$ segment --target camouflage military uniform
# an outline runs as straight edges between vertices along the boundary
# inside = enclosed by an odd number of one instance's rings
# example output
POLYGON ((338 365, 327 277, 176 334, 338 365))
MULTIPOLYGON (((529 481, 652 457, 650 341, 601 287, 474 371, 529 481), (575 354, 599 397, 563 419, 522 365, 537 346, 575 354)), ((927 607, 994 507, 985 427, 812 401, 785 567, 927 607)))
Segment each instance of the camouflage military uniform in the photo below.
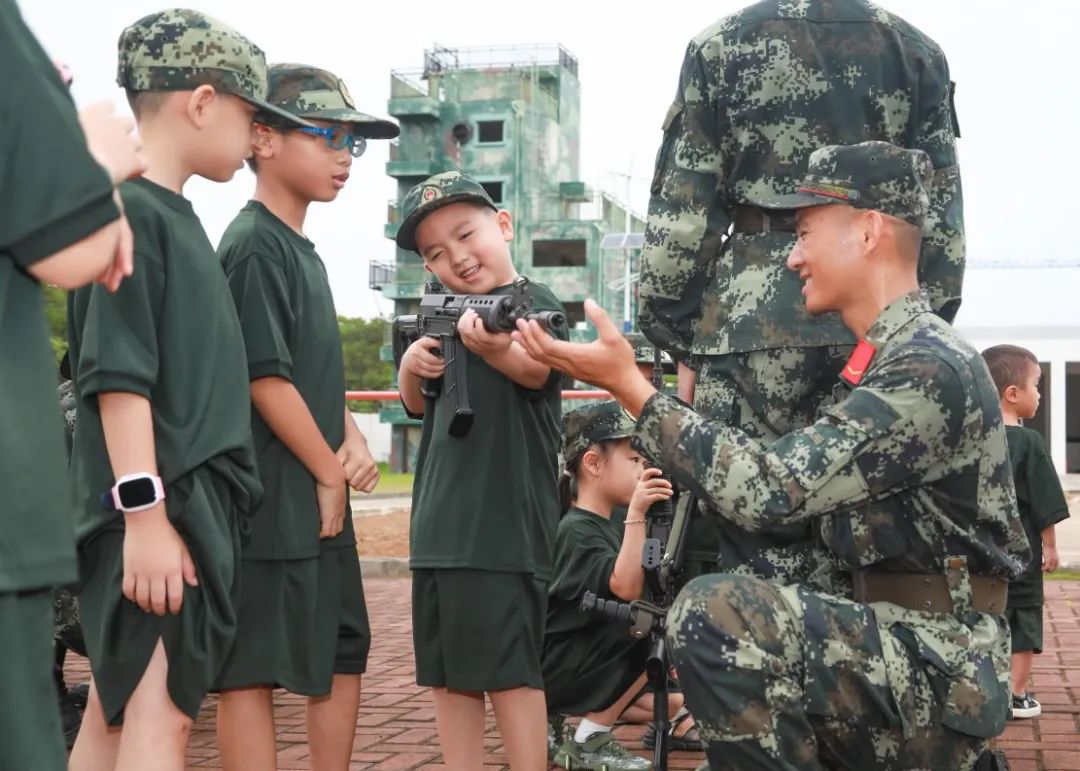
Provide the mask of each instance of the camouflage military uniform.
MULTIPOLYGON (((635 441, 679 481, 689 485, 718 515, 751 532, 794 521, 812 524, 831 558, 852 580, 854 590, 842 597, 739 575, 706 575, 687 585, 668 617, 673 658, 714 769, 970 769, 989 739, 1003 730, 1009 706, 1009 636, 1003 615, 1006 583, 1030 556, 1018 515, 1001 414, 994 385, 980 357, 916 292, 899 297, 881 311, 841 375, 853 389, 813 424, 766 445, 721 422, 710 422, 660 393, 649 399, 640 417, 635 441)), ((831 204, 877 209, 917 226, 930 200, 917 178, 932 179, 927 156, 875 142, 814 152, 800 193, 768 201, 786 207, 831 204)))
MULTIPOLYGON (((66 587, 54 587, 53 592, 54 620, 54 637, 56 641, 81 655, 85 655, 85 648, 79 616, 77 599, 72 591, 66 587)), ((67 445, 68 455, 70 457, 72 438, 74 432, 76 407, 72 380, 65 380, 58 388, 59 405, 65 419, 65 437, 67 445)))
MULTIPOLYGON (((957 134, 947 62, 937 45, 901 19, 863 0, 766 0, 723 19, 694 38, 686 51, 677 94, 664 122, 664 139, 657 158, 642 263, 639 326, 650 339, 699 371, 694 408, 767 444, 787 432, 806 427, 842 395, 834 391, 835 377, 854 341, 835 313, 813 318, 807 315, 796 278, 783 267, 793 242, 790 216, 763 217, 758 205, 765 196, 792 191, 804 172, 810 151, 820 146, 876 139, 925 150, 936 168, 932 213, 925 226, 920 279, 936 312, 951 321, 959 305, 964 255, 961 193, 954 138, 957 134)), ((795 581, 806 574, 809 546, 806 526, 784 525, 763 534, 750 534, 729 523, 701 516, 692 535, 690 558, 725 570, 795 581)))

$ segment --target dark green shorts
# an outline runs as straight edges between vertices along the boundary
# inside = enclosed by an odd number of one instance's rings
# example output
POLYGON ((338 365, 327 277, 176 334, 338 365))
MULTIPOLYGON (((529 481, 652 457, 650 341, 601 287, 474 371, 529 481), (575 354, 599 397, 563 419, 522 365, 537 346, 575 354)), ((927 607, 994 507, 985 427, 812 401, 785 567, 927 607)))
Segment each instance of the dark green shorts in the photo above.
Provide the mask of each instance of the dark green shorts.
POLYGON ((332 674, 363 674, 371 641, 358 559, 354 546, 325 549, 317 558, 287 560, 243 560, 237 638, 225 666, 216 681, 214 691, 257 686, 280 687, 297 694, 319 696, 330 693, 332 674))
POLYGON ((473 692, 495 691, 523 687, 542 689, 541 656, 547 601, 547 583, 525 573, 506 573, 464 569, 413 570, 412 614, 417 685, 473 692))
POLYGON ((160 616, 146 612, 122 595, 124 531, 104 529, 80 544, 81 578, 79 601, 83 631, 97 690, 109 725, 121 725, 125 705, 143 675, 159 638, 163 641, 169 669, 167 681, 168 694, 177 708, 193 719, 229 655, 236 633, 236 609, 239 603, 240 510, 234 504, 229 482, 204 466, 171 485, 167 507, 170 519, 190 551, 198 579, 198 586, 185 586, 180 614, 160 616))
POLYGON ((328 586, 335 586, 338 593, 336 635, 336 644, 333 667, 333 674, 361 674, 365 672, 371 641, 371 634, 363 587, 359 557, 355 545, 349 544, 325 550, 321 556, 324 574, 320 579, 328 586))
POLYGON ((0 768, 64 771, 67 762, 61 731, 57 691, 52 674, 52 655, 53 597, 51 589, 30 592, 0 593, 0 724, 0 768))
POLYGON ((585 629, 574 635, 545 637, 542 661, 548 712, 569 715, 578 715, 605 710, 621 698, 644 672, 651 644, 649 640, 636 640, 630 635, 627 623, 605 622, 585 629))
POLYGON ((1031 651, 1037 654, 1042 653, 1043 635, 1043 606, 1031 607, 1007 608, 1005 613, 1011 632, 1011 649, 1013 653, 1031 651))

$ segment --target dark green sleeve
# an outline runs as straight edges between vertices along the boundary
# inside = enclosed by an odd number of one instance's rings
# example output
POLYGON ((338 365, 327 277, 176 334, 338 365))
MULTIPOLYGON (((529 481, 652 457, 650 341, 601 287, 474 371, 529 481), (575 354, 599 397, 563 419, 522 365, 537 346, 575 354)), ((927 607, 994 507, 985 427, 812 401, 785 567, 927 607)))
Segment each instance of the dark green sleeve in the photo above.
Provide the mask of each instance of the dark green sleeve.
POLYGON ((1058 475, 1041 438, 1038 434, 1031 432, 1025 462, 1025 482, 1023 491, 1017 489, 1018 497, 1023 496, 1027 499, 1036 530, 1041 531, 1058 523, 1069 517, 1068 505, 1063 492, 1058 475))
POLYGON ((610 580, 618 555, 596 523, 580 520, 573 520, 570 528, 561 528, 557 541, 554 570, 553 595, 559 599, 570 602, 579 600, 586 591, 593 592, 604 598, 611 597, 610 580))
POLYGON ((112 197, 112 183, 104 169, 90 156, 73 103, 55 69, 20 17, 12 2, 0 3, 0 69, 11 86, 0 92, 0 137, 4 150, 0 155, 0 251, 8 253, 23 269, 85 238, 119 217, 119 211, 112 197))
POLYGON ((152 389, 158 381, 159 361, 158 320, 165 289, 165 273, 161 257, 149 251, 149 245, 144 241, 144 250, 136 252, 133 273, 114 294, 99 285, 84 287, 74 294, 71 323, 79 329, 80 344, 74 370, 79 391, 86 397, 105 392, 130 392, 150 398, 152 389))
POLYGON ((240 320, 248 360, 249 380, 275 376, 293 381, 293 361, 289 346, 295 318, 289 299, 287 279, 283 268, 274 260, 258 255, 252 255, 241 260, 227 272, 227 277, 240 320))

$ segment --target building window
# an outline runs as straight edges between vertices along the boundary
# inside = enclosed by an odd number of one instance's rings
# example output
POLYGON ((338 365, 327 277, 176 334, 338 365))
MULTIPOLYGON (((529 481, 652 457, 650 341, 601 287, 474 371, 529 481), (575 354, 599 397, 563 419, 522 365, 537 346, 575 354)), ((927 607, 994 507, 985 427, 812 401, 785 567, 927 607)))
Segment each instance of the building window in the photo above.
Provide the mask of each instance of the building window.
POLYGON ((479 183, 490 197, 495 204, 501 204, 503 201, 503 181, 484 181, 479 183))
POLYGON ((532 244, 533 254, 533 267, 584 267, 587 263, 587 256, 586 241, 582 239, 574 239, 572 240, 534 240, 532 244))
POLYGON ((567 324, 570 329, 574 329, 581 325, 585 325, 586 319, 584 308, 584 302, 567 302, 563 303, 564 310, 567 318, 567 324))
POLYGON ((504 141, 504 121, 500 120, 482 120, 477 122, 478 143, 499 143, 504 141))

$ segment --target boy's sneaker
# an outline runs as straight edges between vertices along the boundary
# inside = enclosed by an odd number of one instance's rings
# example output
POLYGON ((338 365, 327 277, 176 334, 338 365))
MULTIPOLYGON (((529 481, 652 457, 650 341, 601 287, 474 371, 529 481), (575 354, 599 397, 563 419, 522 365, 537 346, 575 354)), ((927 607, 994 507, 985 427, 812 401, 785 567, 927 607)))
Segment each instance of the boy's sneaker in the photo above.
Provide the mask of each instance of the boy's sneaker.
POLYGON ((565 716, 557 714, 548 715, 548 733, 547 737, 548 753, 549 762, 555 763, 555 758, 565 739, 565 716))
POLYGON ((1022 718, 1032 718, 1041 715, 1041 705, 1036 699, 1026 692, 1022 696, 1012 695, 1011 718, 1015 719, 1022 718))
POLYGON ((553 760, 554 764, 569 771, 652 771, 652 763, 631 753, 620 744, 611 732, 602 732, 591 735, 584 743, 577 743, 572 736, 568 735, 553 760))

